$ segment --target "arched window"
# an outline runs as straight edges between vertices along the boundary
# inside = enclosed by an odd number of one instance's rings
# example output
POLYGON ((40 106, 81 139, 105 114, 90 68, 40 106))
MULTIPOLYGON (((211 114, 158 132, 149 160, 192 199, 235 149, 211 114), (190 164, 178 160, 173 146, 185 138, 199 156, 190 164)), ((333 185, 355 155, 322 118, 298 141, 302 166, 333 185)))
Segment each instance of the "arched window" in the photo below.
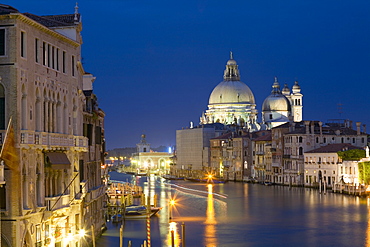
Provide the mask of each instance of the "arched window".
POLYGON ((299 143, 302 143, 303 141, 303 139, 300 135, 299 139, 299 143))
POLYGON ((299 155, 303 155, 303 147, 299 147, 299 155))
POLYGON ((28 183, 27 174, 26 165, 24 164, 22 171, 22 186, 23 192, 22 190, 23 196, 23 207, 24 209, 28 209, 28 183))
POLYGON ((42 109, 41 102, 41 98, 40 93, 38 87, 36 90, 36 94, 35 111, 35 130, 38 131, 42 131, 41 126, 41 113, 42 109))

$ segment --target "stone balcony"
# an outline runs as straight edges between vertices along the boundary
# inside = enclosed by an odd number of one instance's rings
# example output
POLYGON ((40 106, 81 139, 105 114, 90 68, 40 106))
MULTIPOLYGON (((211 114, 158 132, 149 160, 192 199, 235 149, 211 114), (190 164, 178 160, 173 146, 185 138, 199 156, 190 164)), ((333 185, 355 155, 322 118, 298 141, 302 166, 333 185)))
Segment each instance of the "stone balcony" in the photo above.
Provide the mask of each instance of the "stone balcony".
POLYGON ((67 207, 71 206, 70 205, 70 195, 64 195, 60 196, 50 197, 45 197, 46 209, 48 211, 52 211, 67 207))
MULTIPOLYGON (((21 138, 20 143, 24 145, 38 145, 43 146, 44 149, 54 149, 73 148, 80 149, 80 151, 88 152, 88 138, 83 136, 77 136, 57 133, 39 132, 25 130, 21 130, 21 138)), ((0 139, 2 144, 5 133, 0 133, 1 135, 0 139)))
POLYGON ((93 201, 97 199, 105 194, 105 190, 106 188, 103 183, 102 185, 101 185, 90 190, 86 194, 86 201, 87 203, 91 201, 93 201))

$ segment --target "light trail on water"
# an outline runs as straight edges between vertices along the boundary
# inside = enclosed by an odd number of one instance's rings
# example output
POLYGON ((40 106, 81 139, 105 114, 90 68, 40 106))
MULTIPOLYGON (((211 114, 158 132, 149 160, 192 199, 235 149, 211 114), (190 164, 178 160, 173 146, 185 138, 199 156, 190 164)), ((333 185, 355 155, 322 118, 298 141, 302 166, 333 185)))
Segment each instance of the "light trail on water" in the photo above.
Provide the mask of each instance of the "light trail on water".
POLYGON ((169 183, 164 183, 167 185, 173 186, 177 188, 192 192, 196 192, 207 195, 210 194, 215 195, 213 196, 217 196, 221 198, 227 198, 227 195, 225 194, 221 194, 213 192, 205 191, 194 189, 189 188, 175 184, 169 183))

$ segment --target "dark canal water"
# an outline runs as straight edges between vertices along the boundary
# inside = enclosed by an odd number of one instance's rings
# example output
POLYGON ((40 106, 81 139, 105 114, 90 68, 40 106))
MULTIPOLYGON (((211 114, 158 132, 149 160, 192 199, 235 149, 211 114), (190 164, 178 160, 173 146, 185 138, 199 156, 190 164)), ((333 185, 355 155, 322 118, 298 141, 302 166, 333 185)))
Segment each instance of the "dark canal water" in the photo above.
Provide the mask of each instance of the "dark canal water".
MULTIPOLYGON (((163 208, 158 215, 151 218, 151 247, 171 246, 172 240, 169 228, 169 198, 176 198, 176 203, 172 211, 172 220, 177 224, 174 232, 175 246, 182 246, 181 240, 182 236, 181 223, 185 223, 185 238, 187 247, 209 247, 278 246, 370 246, 370 220, 369 216, 370 202, 367 198, 362 198, 331 193, 319 194, 317 190, 301 188, 293 188, 278 186, 267 186, 256 184, 230 182, 223 184, 216 184, 209 187, 205 184, 183 181, 166 181, 158 177, 134 177, 113 172, 110 179, 133 182, 143 186, 145 194, 153 197, 156 193, 158 204, 163 208)), ((146 220, 126 220, 124 228, 124 246, 126 247, 130 239, 133 247, 142 245, 147 235, 146 220)), ((119 225, 114 225, 109 221, 108 229, 96 243, 97 247, 106 246, 119 246, 119 225)))

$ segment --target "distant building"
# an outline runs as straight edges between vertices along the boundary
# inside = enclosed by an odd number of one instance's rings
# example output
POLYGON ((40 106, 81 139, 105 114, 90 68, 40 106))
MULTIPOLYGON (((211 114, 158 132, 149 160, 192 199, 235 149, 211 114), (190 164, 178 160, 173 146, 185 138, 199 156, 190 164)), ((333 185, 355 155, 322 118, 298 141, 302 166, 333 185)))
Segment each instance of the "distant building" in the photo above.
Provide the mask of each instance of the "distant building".
POLYGON ((272 142, 271 131, 263 131, 259 137, 253 139, 253 164, 251 177, 256 179, 260 181, 269 182, 273 182, 272 175, 273 177, 272 156, 271 150, 272 142))
POLYGON ((268 125, 266 126, 270 129, 290 121, 288 120, 292 117, 293 122, 298 122, 302 121, 302 113, 303 103, 302 99, 303 95, 300 93, 301 89, 296 80, 295 84, 292 89, 292 94, 286 84, 282 92, 280 89, 280 86, 275 76, 275 81, 273 85, 273 89, 271 93, 264 101, 262 107, 262 123, 268 125))
POLYGON ((354 146, 349 143, 338 143, 334 144, 329 144, 313 150, 304 153, 305 166, 304 166, 305 186, 310 187, 319 187, 319 179, 328 186, 327 187, 331 188, 342 179, 346 183, 358 183, 358 175, 357 162, 347 161, 342 161, 338 156, 338 151, 344 151, 354 149, 362 149, 354 146))
POLYGON ((189 128, 176 131, 176 156, 177 160, 176 165, 176 170, 188 171, 190 174, 194 171, 205 171, 209 168, 210 164, 209 150, 210 144, 210 140, 223 134, 227 131, 223 124, 215 123, 217 124, 207 124, 195 127, 196 128, 189 128))
POLYGON ((0 5, 0 141, 5 152, 0 156, 4 163, 4 175, 0 174, 0 181, 3 185, 0 189, 1 246, 80 246, 101 233, 102 226, 105 224, 103 207, 104 187, 101 176, 101 167, 104 150, 104 112, 97 107, 97 100, 92 88, 93 77, 83 71, 81 49, 82 41, 81 32, 82 28, 81 17, 75 6, 75 14, 39 16, 28 13, 23 14, 11 6, 0 5), (90 87, 85 86, 83 75, 90 87), (5 131, 9 122, 9 130, 5 131))
POLYGON ((146 136, 143 134, 141 137, 141 141, 137 145, 137 152, 132 154, 131 165, 135 167, 138 173, 142 172, 143 173, 169 174, 173 154, 166 152, 155 152, 150 149, 150 144, 146 140, 146 136))

